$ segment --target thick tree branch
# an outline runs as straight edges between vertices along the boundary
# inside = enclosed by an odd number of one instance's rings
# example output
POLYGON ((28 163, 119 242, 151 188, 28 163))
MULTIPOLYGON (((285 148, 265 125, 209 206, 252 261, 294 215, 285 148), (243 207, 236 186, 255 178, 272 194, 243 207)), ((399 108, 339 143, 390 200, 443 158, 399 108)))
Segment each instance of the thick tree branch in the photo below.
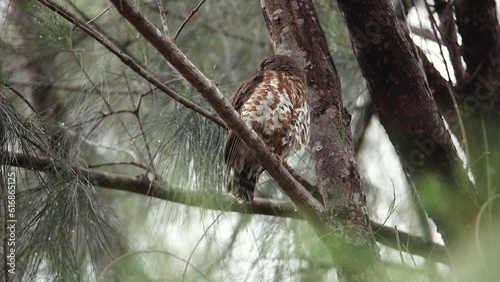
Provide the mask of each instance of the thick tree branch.
MULTIPOLYGON (((17 153, 11 154, 3 151, 0 164, 37 171, 48 172, 56 172, 62 169, 71 170, 84 182, 88 181, 94 185, 113 190, 134 193, 189 206, 207 209, 242 213, 247 214, 264 215, 298 219, 304 219, 292 202, 255 197, 251 204, 239 204, 230 196, 204 192, 187 191, 183 189, 173 187, 165 182, 153 181, 141 176, 135 176, 97 171, 76 166, 67 166, 56 163, 53 159, 42 157, 35 157, 17 153)), ((431 259, 445 264, 449 263, 445 247, 435 243, 426 241, 419 237, 403 232, 399 232, 400 241, 406 242, 404 251, 431 259)), ((373 222, 372 227, 376 235, 377 240, 382 244, 396 249, 396 230, 373 222)))
POLYGON ((429 60, 422 50, 418 48, 424 72, 426 76, 430 89, 431 94, 435 100, 438 110, 447 122, 452 133, 461 141, 461 145, 465 147, 465 151, 467 152, 467 138, 465 134, 465 131, 459 106, 457 103, 458 98, 455 93, 454 89, 452 88, 451 83, 444 79, 434 65, 429 60))
MULTIPOLYGON (((459 117, 460 110, 456 101, 455 92, 450 82, 443 78, 439 72, 428 58, 423 50, 414 43, 410 36, 410 33, 407 26, 404 22, 400 22, 403 29, 407 34, 407 39, 418 52, 422 62, 422 66, 430 88, 431 95, 432 95, 441 114, 447 122, 455 136, 459 137, 465 145, 466 136, 464 135, 463 124, 459 117)), ((437 44, 442 44, 442 42, 438 40, 437 44)), ((426 31, 432 34, 432 31, 426 31)), ((414 32, 413 28, 411 32, 414 32)))
POLYGON ((498 78, 500 62, 500 28, 497 17, 496 4, 496 0, 455 0, 454 3, 456 15, 456 21, 462 40, 462 52, 464 60, 467 66, 467 73, 470 78, 474 74, 486 75, 486 72, 493 72, 498 78), (491 68, 496 66, 496 70, 491 68))
POLYGON ((290 174, 278 161, 272 152, 271 153, 262 140, 254 131, 249 129, 241 120, 234 109, 224 97, 220 91, 177 47, 172 39, 163 35, 150 21, 145 18, 129 0, 111 0, 120 14, 132 24, 177 71, 201 94, 225 122, 227 126, 237 134, 244 141, 247 146, 255 152, 256 156, 266 170, 275 180, 286 194, 297 206, 302 213, 309 221, 318 222, 318 216, 325 211, 322 204, 312 197, 308 191, 290 175, 290 174))
POLYGON ((433 97, 440 112, 443 113, 453 110, 453 101, 450 95, 455 95, 449 91, 449 82, 441 76, 439 72, 432 63, 427 57, 424 53, 423 50, 419 49, 420 56, 421 62, 422 60, 423 69, 428 81, 431 93, 433 97))
POLYGON ((470 155, 469 160, 481 201, 486 201, 500 186, 500 134, 498 134, 498 121, 500 117, 500 27, 497 16, 496 0, 454 0, 454 4, 457 26, 462 39, 462 55, 467 67, 465 81, 458 85, 457 94, 461 97, 463 118, 467 135, 475 138, 469 138, 468 144, 470 155))
POLYGON ((204 116, 222 127, 226 127, 224 122, 214 113, 209 112, 178 94, 160 81, 134 61, 131 57, 123 52, 115 45, 98 31, 90 25, 78 18, 58 4, 50 0, 37 0, 41 3, 81 29, 88 34, 114 54, 126 65, 160 90, 187 108, 204 116))
MULTIPOLYGON (((450 82, 443 78, 439 72, 428 58, 423 50, 415 44, 410 36, 410 33, 407 26, 404 22, 400 22, 403 29, 406 33, 407 39, 418 52, 421 60, 423 69, 429 85, 431 94, 435 101, 438 109, 441 114, 445 119, 450 127, 451 131, 461 140, 461 144, 465 146, 467 153, 467 140, 462 120, 460 114, 460 109, 457 102, 457 98, 450 82)), ((440 40, 437 44, 443 44, 440 40)), ((432 30, 428 32, 432 34, 432 30)))
POLYGON ((378 115, 398 153, 403 164, 415 180, 429 215, 436 223, 446 242, 451 243, 453 247, 457 247, 460 240, 470 237, 477 208, 473 200, 474 188, 462 167, 461 162, 429 91, 422 73, 415 50, 400 27, 389 0, 361 1, 339 0, 338 3, 346 22, 351 35, 351 40, 378 115), (436 203, 436 196, 443 200, 436 203))

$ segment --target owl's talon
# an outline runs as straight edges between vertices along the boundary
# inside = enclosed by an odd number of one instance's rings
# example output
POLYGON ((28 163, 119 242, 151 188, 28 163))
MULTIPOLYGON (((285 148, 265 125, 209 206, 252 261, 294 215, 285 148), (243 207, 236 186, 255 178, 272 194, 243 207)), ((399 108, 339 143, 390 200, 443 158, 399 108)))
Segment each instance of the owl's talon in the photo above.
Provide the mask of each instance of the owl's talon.
POLYGON ((279 154, 275 153, 274 154, 278 160, 279 163, 282 163, 283 161, 283 159, 279 154))

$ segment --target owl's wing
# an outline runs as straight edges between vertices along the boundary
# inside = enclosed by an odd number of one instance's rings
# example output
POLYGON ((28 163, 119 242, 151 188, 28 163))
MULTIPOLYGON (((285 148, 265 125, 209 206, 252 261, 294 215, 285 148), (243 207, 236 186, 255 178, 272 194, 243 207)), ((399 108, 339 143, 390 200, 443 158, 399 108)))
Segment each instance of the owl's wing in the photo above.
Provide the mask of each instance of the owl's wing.
MULTIPOLYGON (((248 100, 255 89, 259 84, 263 82, 263 75, 259 74, 253 78, 243 83, 233 95, 230 99, 230 102, 237 112, 240 112, 242 105, 248 100)), ((233 131, 229 130, 229 133, 225 143, 224 156, 224 160, 227 165, 231 165, 234 161, 234 157, 240 145, 241 141, 236 135, 233 131)))
POLYGON ((252 78, 253 79, 248 80, 241 85, 235 93, 230 99, 230 102, 236 110, 236 111, 240 112, 240 110, 243 104, 248 100, 255 89, 260 83, 262 83, 264 78, 262 74, 259 74, 252 78))
MULTIPOLYGON (((226 187, 228 187, 230 171, 234 166, 242 141, 232 130, 229 130, 228 135, 226 139, 224 150, 225 171, 224 176, 224 183, 226 187)), ((251 79, 243 83, 233 95, 230 99, 230 102, 237 112, 240 113, 242 105, 249 99, 251 95, 259 84, 263 82, 263 75, 259 74, 251 79)))

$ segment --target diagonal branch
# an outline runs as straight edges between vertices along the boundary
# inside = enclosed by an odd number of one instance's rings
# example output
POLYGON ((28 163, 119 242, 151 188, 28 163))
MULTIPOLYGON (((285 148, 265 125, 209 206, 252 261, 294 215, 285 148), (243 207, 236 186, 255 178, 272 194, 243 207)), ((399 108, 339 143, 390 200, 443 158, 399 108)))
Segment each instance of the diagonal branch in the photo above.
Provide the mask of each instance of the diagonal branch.
POLYGON ((497 0, 454 0, 454 4, 457 27, 462 40, 462 53, 466 68, 465 81, 457 86, 457 93, 463 103, 464 123, 468 135, 477 138, 469 138, 468 144, 470 155, 469 162, 479 194, 480 201, 486 201, 500 186, 500 174, 496 172, 500 166, 500 136, 497 132, 500 109, 500 26, 497 15, 497 0))
POLYGON ((254 151, 257 158, 268 172, 275 180, 290 199, 294 202, 305 217, 314 222, 319 222, 317 219, 324 209, 321 203, 316 200, 301 184, 297 182, 269 150, 261 139, 254 131, 249 129, 241 120, 234 109, 224 97, 220 91, 184 54, 176 45, 172 39, 163 35, 150 21, 145 18, 129 0, 111 0, 120 14, 132 24, 167 61, 183 75, 190 84, 201 94, 228 126, 232 130, 241 138, 250 149, 254 151))
POLYGON ((473 74, 486 76, 490 68, 495 68, 493 73, 494 77, 498 77, 500 61, 500 26, 497 17, 496 4, 496 0, 457 0, 453 2, 455 10, 457 27, 462 39, 462 54, 467 67, 467 79, 474 79, 473 74))
MULTIPOLYGON (((94 185, 113 190, 133 193, 152 197, 184 205, 200 208, 249 214, 273 216, 298 219, 304 219, 291 202, 257 197, 249 204, 240 204, 227 195, 220 195, 212 193, 189 191, 171 186, 164 182, 152 181, 144 177, 140 177, 97 171, 76 166, 70 166, 69 168, 85 182, 89 181, 94 185)), ((431 259, 437 262, 449 264, 449 260, 445 247, 404 232, 398 231, 398 235, 401 241, 407 242, 404 251, 431 259)), ((43 157, 38 157, 15 153, 1 152, 0 165, 14 166, 31 170, 47 172, 55 172, 67 167, 57 163, 52 159, 43 157)), ((376 239, 382 244, 392 248, 397 248, 396 239, 396 230, 371 221, 371 227, 376 235, 376 239)))
MULTIPOLYGON (((448 81, 442 77, 438 70, 435 67, 420 48, 416 47, 420 55, 422 66, 428 82, 430 90, 439 111, 448 124, 451 131, 456 137, 460 139, 462 145, 466 152, 468 152, 468 144, 462 119, 457 102, 458 97, 455 97, 455 93, 452 87, 448 81)), ((467 157, 468 153, 466 153, 467 157)))
MULTIPOLYGON (((463 123, 454 90, 450 82, 443 78, 433 64, 427 57, 424 51, 413 42, 407 25, 401 24, 401 26, 405 32, 407 40, 419 54, 423 69, 427 79, 431 94, 435 101, 438 109, 441 114, 445 119, 454 135, 460 138, 466 152, 468 152, 467 140, 463 123)), ((442 41, 436 42, 441 45, 442 41)))
POLYGON ((115 45, 92 26, 81 20, 61 6, 51 0, 37 0, 41 3, 81 29, 88 34, 114 54, 126 65, 149 82, 175 100, 189 109, 202 115, 211 120, 220 126, 226 128, 225 124, 217 115, 206 110, 183 97, 168 87, 138 64, 128 55, 123 52, 115 45))

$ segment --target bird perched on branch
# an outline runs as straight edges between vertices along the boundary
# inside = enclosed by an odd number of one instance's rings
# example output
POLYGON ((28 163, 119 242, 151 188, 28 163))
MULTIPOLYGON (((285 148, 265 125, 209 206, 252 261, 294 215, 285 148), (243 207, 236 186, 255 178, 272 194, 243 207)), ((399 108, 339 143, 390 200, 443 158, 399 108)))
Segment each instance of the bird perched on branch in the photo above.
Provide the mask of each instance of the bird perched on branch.
MULTIPOLYGON (((256 131, 268 147, 277 157, 281 162, 293 152, 300 149, 308 143, 309 135, 309 115, 307 103, 307 90, 305 82, 305 75, 300 65, 292 57, 281 55, 275 55, 265 59, 260 63, 259 70, 256 76, 242 84, 230 100, 231 103, 245 123, 256 131)), ((248 148, 245 143, 230 129, 225 143, 224 158, 226 166, 225 183, 228 191, 241 203, 250 203, 254 196, 259 176, 263 172, 263 168, 255 157, 254 152, 248 148)))

